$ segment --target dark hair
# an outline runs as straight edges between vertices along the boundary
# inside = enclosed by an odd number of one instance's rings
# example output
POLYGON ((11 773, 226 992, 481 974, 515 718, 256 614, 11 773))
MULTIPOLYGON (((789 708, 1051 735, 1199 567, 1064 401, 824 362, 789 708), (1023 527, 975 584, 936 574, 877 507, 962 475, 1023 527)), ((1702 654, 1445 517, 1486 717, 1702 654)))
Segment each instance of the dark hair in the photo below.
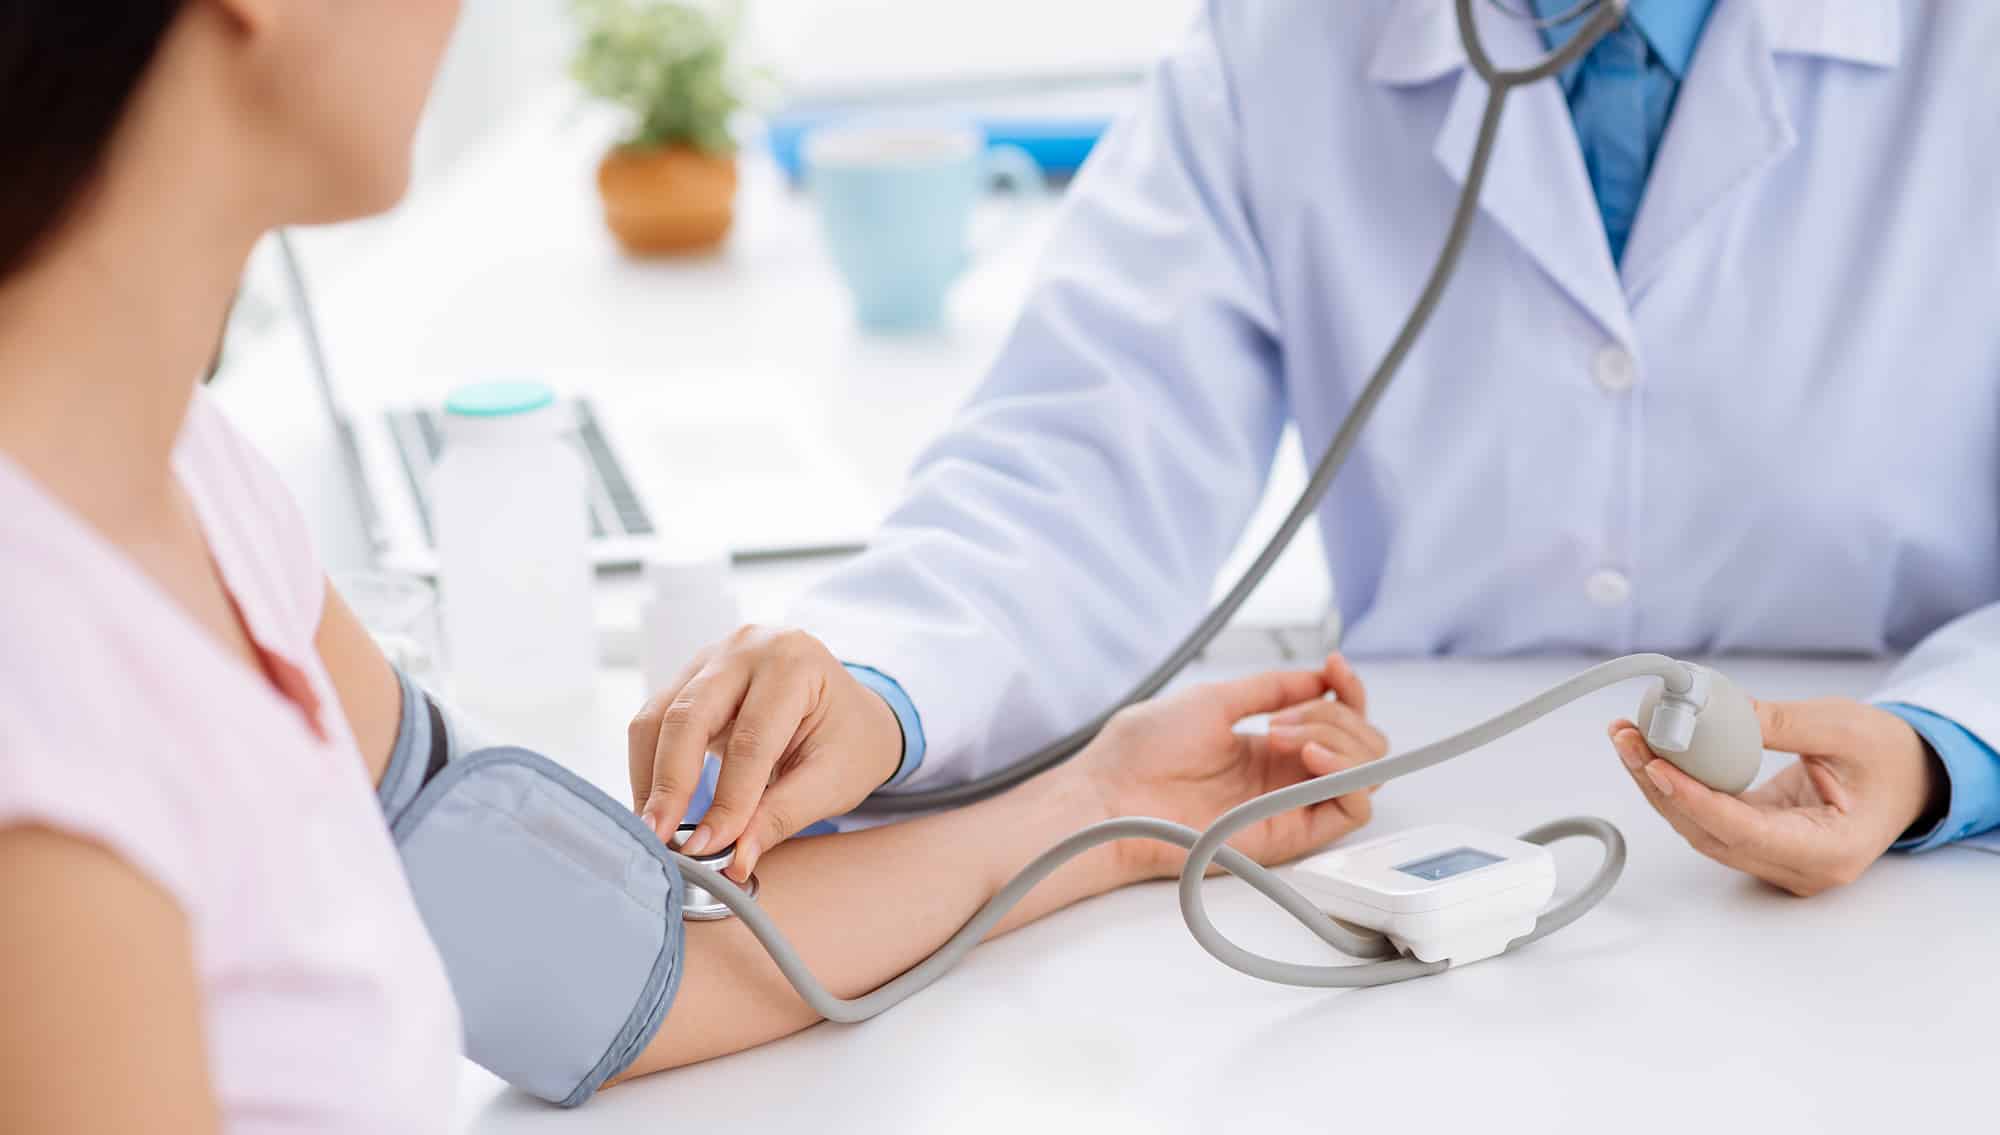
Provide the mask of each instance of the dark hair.
POLYGON ((182 5, 182 0, 0 0, 0 281, 17 272, 67 217, 87 188, 120 117, 182 5))

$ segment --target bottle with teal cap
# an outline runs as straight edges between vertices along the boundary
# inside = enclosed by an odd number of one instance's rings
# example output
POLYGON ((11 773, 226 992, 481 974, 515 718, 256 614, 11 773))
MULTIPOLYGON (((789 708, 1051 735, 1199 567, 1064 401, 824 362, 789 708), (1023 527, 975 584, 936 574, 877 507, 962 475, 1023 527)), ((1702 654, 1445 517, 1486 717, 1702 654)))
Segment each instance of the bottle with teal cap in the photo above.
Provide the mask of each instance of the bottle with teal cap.
POLYGON ((431 484, 446 649, 458 695, 470 707, 501 724, 584 712, 593 694, 596 661, 586 468, 572 441, 574 415, 547 384, 535 381, 500 381, 460 386, 446 399, 445 447, 431 484))

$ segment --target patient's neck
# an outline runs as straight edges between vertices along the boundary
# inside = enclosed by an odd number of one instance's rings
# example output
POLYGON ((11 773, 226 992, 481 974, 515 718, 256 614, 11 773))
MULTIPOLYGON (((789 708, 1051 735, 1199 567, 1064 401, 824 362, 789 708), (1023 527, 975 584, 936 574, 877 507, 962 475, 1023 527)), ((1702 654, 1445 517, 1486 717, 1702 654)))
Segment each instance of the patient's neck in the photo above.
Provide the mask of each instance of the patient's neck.
POLYGON ((205 180, 197 163, 183 162, 173 181, 107 178, 26 268, 0 283, 0 450, 86 521, 115 539, 145 536, 172 515, 171 455, 195 389, 211 360, 257 230, 242 217, 229 217, 212 175, 205 180))

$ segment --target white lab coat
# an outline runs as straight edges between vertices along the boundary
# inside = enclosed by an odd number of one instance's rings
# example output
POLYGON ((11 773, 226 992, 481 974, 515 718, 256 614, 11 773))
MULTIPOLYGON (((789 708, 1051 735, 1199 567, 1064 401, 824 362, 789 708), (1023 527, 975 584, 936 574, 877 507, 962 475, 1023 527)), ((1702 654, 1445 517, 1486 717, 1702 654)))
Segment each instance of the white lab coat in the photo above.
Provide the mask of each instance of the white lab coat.
MULTIPOLYGON (((1622 267, 1613 265, 1564 98, 1554 80, 1514 94, 1461 272, 1319 517, 1351 654, 1671 651, 1877 652, 1917 647, 1884 694, 1931 708, 1995 743, 2000 736, 2000 521, 2000 3, 1898 0, 1719 0, 1679 94, 1622 267)), ((997 766, 1088 717, 1148 667, 1195 622, 1257 499, 1287 416, 1316 456, 1399 325, 1435 255, 1469 161, 1486 89, 1464 65, 1449 0, 1216 0, 1072 188, 1033 295, 986 383, 922 460, 875 546, 804 599, 795 616, 843 657, 892 674, 919 709, 929 752, 909 787, 939 786, 997 766)), ((1502 62, 1541 51, 1536 31, 1476 5, 1502 62)))

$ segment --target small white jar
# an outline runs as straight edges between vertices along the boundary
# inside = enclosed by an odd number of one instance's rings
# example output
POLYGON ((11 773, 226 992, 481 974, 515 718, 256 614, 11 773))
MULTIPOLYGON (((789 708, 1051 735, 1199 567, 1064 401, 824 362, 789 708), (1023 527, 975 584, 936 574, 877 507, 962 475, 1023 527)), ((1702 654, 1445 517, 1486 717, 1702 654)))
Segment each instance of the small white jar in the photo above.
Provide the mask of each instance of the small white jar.
POLYGON ((742 623, 741 605, 732 583, 730 556, 720 549, 661 551, 648 559, 645 569, 649 595, 641 613, 639 655, 649 694, 665 690, 699 650, 736 630, 742 623))

